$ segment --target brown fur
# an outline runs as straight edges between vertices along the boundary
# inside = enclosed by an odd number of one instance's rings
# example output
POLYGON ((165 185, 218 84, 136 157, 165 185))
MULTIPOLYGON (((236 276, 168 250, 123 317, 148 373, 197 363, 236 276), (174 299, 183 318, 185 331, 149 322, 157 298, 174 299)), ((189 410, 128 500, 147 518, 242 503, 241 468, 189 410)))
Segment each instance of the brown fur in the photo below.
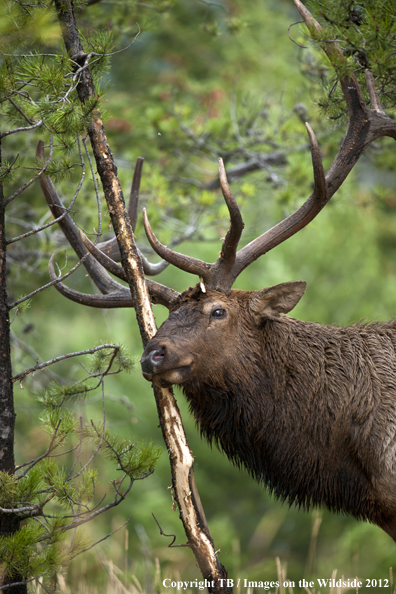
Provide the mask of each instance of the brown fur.
POLYGON ((213 290, 203 293, 196 288, 187 291, 174 303, 170 316, 147 346, 142 359, 142 368, 146 377, 161 385, 180 383, 202 434, 211 443, 215 443, 236 465, 244 465, 256 479, 265 483, 277 497, 305 508, 322 504, 337 512, 343 511, 379 525, 392 536, 396 537, 396 322, 338 327, 310 323, 273 313, 273 304, 259 315, 255 303, 263 294, 233 290, 229 296, 213 290), (220 320, 211 314, 215 307, 224 309, 226 313, 220 320), (153 352, 159 360, 150 366, 153 352))

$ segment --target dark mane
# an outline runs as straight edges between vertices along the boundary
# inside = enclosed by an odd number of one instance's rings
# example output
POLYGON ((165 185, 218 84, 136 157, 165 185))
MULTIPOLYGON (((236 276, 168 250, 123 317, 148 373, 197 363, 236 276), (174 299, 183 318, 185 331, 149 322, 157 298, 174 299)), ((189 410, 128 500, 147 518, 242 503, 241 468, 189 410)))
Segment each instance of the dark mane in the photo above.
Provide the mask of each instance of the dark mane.
MULTIPOLYGON (((396 378, 396 349, 395 320, 387 323, 359 324, 345 328, 308 323, 284 317, 280 322, 269 320, 262 325, 263 339, 260 364, 239 377, 240 368, 236 365, 229 369, 225 385, 204 381, 187 382, 182 386, 203 437, 223 451, 237 466, 243 465, 258 481, 263 482, 276 497, 305 509, 323 504, 335 512, 347 512, 358 518, 381 524, 390 522, 391 512, 379 509, 373 489, 373 474, 379 476, 384 470, 384 461, 372 454, 381 448, 380 438, 375 436, 384 422, 384 415, 389 415, 382 403, 383 391, 392 388, 396 396, 396 380, 379 383, 377 366, 373 371, 372 360, 384 357, 379 352, 385 341, 392 344, 385 366, 392 369, 396 378), (357 399, 350 384, 360 390, 357 399)), ((391 415, 396 423, 396 399, 395 395, 391 415)), ((396 445, 396 425, 389 446, 396 445)))

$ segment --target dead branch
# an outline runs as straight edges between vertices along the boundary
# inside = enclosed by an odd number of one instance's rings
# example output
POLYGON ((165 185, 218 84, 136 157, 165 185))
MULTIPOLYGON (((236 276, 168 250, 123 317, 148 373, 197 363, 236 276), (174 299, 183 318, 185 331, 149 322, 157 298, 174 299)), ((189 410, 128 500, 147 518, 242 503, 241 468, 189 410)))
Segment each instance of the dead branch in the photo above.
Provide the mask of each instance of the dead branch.
MULTIPOLYGON (((155 394, 161 426, 170 457, 174 489, 186 535, 204 577, 215 585, 210 591, 218 593, 231 591, 221 586, 227 574, 223 566, 219 563, 195 484, 193 473, 193 458, 186 438, 179 411, 171 390, 155 388, 155 394)), ((91 113, 91 118, 88 128, 88 133, 105 196, 113 227, 119 243, 121 260, 130 289, 143 342, 145 345, 156 332, 155 320, 151 309, 149 295, 142 266, 134 240, 132 228, 126 207, 116 168, 103 125, 99 110, 97 106, 91 113)), ((73 63, 80 66, 79 81, 76 88, 82 104, 92 96, 97 97, 89 67, 82 69, 81 65, 86 65, 86 55, 83 49, 70 0, 55 0, 55 5, 58 15, 66 48, 73 63)))

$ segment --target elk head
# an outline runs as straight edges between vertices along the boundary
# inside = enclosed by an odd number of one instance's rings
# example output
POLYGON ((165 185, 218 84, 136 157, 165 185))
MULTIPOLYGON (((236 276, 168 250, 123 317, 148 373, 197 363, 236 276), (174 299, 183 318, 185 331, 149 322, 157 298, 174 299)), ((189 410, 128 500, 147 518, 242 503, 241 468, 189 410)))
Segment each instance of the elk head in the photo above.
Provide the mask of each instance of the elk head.
POLYGON ((239 374, 241 378, 248 364, 248 359, 252 357, 253 345, 258 343, 257 338, 266 319, 278 319, 281 313, 288 313, 298 302, 306 289, 306 282, 295 281, 253 292, 233 290, 228 296, 218 290, 208 289, 203 292, 200 285, 184 293, 185 304, 175 304, 175 309, 147 346, 141 359, 143 376, 163 388, 175 384, 196 383, 202 380, 213 385, 226 385, 226 376, 230 374, 230 369, 240 367, 239 374))

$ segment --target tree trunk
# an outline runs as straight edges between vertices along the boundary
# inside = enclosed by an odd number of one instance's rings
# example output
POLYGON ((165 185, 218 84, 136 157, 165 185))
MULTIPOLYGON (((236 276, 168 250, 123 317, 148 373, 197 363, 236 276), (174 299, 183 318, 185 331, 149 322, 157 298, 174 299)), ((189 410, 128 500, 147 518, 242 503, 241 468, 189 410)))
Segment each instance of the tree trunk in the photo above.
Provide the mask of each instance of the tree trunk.
MULTIPOLYGON (((11 474, 15 473, 14 443, 15 413, 14 406, 11 359, 9 310, 7 302, 6 267, 5 211, 3 185, 0 183, 0 471, 11 474)), ((8 536, 19 529, 19 521, 15 514, 0 514, 0 537, 8 536)), ((7 577, 3 581, 3 585, 19 584, 7 588, 5 592, 12 594, 27 594, 27 584, 20 583, 24 579, 19 575, 15 574, 7 577)), ((0 167, 2 162, 0 145, 0 167)))

